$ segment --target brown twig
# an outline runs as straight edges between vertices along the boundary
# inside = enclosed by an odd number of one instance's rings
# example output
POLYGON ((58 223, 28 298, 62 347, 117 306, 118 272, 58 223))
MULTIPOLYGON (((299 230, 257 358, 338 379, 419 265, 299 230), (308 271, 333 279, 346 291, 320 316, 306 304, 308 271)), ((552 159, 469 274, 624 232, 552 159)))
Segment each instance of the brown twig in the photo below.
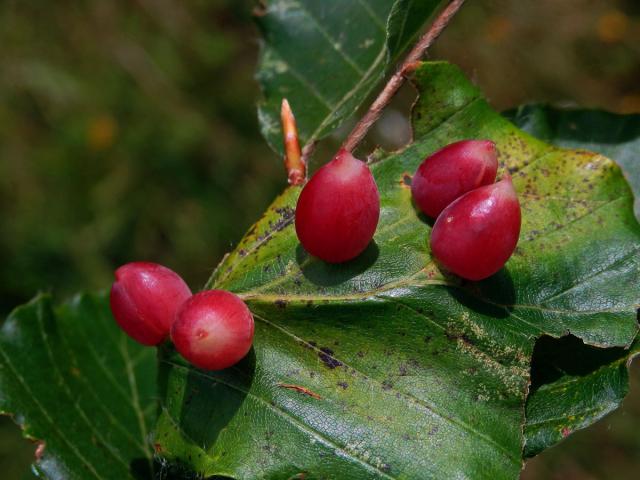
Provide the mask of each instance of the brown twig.
POLYGON ((307 164, 308 166, 309 161, 315 150, 317 143, 317 141, 312 141, 308 143, 302 148, 302 161, 306 167, 307 164))
POLYGON ((281 108, 281 117, 285 155, 284 156, 284 165, 287 173, 289 185, 301 185, 306 179, 306 163, 302 156, 296 122, 290 106, 287 100, 283 98, 281 108))
POLYGON ((384 109, 404 82, 405 75, 416 68, 417 63, 423 56, 427 49, 431 46, 463 4, 465 0, 452 0, 436 19, 431 26, 419 40, 372 104, 367 112, 356 125, 343 143, 342 148, 350 152, 359 144, 373 124, 378 120, 384 109))

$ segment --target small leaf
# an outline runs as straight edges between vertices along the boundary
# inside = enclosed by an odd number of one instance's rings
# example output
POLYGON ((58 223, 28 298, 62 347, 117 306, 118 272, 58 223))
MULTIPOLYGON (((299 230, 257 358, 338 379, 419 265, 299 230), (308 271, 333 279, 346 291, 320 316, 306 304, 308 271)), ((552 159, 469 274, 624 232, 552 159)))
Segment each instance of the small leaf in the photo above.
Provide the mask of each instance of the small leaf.
POLYGON ((305 143, 316 141, 330 133, 358 109, 363 101, 407 47, 425 22, 443 1, 437 0, 414 2, 403 0, 344 0, 337 2, 306 0, 269 0, 256 18, 265 40, 257 75, 264 94, 264 100, 259 107, 259 116, 262 133, 274 150, 282 154, 282 136, 279 119, 279 111, 282 99, 287 98, 296 116, 301 140, 305 143))
POLYGON ((54 309, 50 297, 41 295, 28 304, 16 309, 3 324, 0 333, 0 410, 13 416, 27 437, 44 441, 43 448, 34 467, 40 475, 52 479, 102 479, 151 478, 151 447, 149 441, 149 430, 155 416, 156 372, 154 349, 142 347, 130 340, 117 327, 111 316, 104 296, 82 295, 54 309))
MULTIPOLYGON (((164 403, 155 438, 169 460, 186 463, 202 474, 246 478, 374 478, 517 478, 525 445, 525 410, 533 353, 540 338, 573 336, 596 351, 615 348, 613 364, 601 359, 605 369, 620 367, 637 335, 636 309, 639 302, 640 260, 640 227, 632 214, 632 195, 615 163, 598 154, 552 147, 523 133, 495 112, 455 66, 444 63, 426 63, 414 73, 420 96, 414 111, 415 142, 401 152, 390 154, 371 166, 381 194, 381 221, 371 246, 355 261, 331 266, 308 256, 298 243, 293 226, 293 214, 299 188, 288 188, 216 270, 208 286, 232 290, 244 297, 256 317, 256 333, 253 352, 234 369, 212 373, 191 368, 169 347, 161 353, 160 373, 164 403), (502 173, 510 172, 522 203, 523 225, 519 246, 503 270, 484 282, 464 282, 441 271, 431 258, 428 245, 430 222, 413 209, 408 182, 422 158, 454 140, 483 137, 497 142, 502 173)), ((608 397, 584 389, 562 401, 566 412, 579 412, 584 404, 604 411, 624 394, 622 386, 608 397)), ((625 380, 619 372, 609 378, 602 371, 601 382, 625 380)), ((562 365, 562 355, 548 366, 562 365)), ((543 381, 533 386, 543 393, 543 381)))

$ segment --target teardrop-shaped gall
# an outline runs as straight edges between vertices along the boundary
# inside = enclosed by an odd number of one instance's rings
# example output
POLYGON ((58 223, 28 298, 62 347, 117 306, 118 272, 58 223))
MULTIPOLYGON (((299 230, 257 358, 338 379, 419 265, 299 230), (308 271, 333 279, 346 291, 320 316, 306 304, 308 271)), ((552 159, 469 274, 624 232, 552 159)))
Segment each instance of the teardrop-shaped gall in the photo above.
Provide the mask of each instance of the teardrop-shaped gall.
POLYGON ((516 248, 521 226, 521 212, 518 199, 510 178, 506 176, 502 181, 473 190, 464 195, 444 209, 437 219, 432 229, 430 242, 433 255, 444 267, 463 278, 471 280, 479 280, 489 277, 501 269, 516 248))
POLYGON ((254 332, 254 323, 253 316, 244 302, 237 295, 221 290, 209 290, 198 293, 184 303, 177 314, 177 318, 171 330, 171 337, 178 352, 188 361, 199 368, 210 370, 219 370, 232 366, 244 357, 251 348, 254 332))
POLYGON ((495 143, 488 140, 464 140, 449 145, 428 157, 422 162, 413 176, 411 188, 414 201, 420 210, 430 217, 435 218, 451 203, 464 194, 481 186, 491 184, 495 181, 498 165, 495 143))
POLYGON ((357 256, 367 247, 374 235, 380 214, 380 197, 373 175, 365 163, 355 158, 348 152, 342 149, 337 154, 335 158, 319 169, 303 188, 297 203, 295 218, 295 225, 298 238, 307 252, 329 263, 338 263, 350 260, 357 256))
POLYGON ((188 286, 178 274, 161 265, 147 262, 133 262, 122 266, 116 270, 115 275, 116 279, 112 286, 110 296, 110 305, 113 316, 120 327, 133 339, 144 345, 157 345, 167 338, 178 309, 192 294, 188 286))

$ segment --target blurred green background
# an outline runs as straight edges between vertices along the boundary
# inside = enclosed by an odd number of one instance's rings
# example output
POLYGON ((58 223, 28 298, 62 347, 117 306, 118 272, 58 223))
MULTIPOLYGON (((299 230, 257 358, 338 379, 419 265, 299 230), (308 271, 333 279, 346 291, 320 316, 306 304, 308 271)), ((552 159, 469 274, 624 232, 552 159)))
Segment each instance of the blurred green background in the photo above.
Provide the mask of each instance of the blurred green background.
MULTIPOLYGON (((80 1, 6 0, 0 3, 0 309, 2 316, 44 288, 63 298, 78 290, 108 288, 115 266, 140 258, 163 263, 180 272, 195 289, 204 283, 212 269, 286 184, 279 159, 269 150, 259 136, 254 104, 260 93, 252 76, 260 45, 250 14, 255 2, 247 0, 84 0, 80 1)), ((429 55, 459 63, 482 88, 498 110, 533 101, 597 107, 618 112, 640 112, 640 3, 636 0, 470 0, 429 55)), ((632 371, 632 393, 619 411, 529 463, 524 475, 528 479, 633 479, 640 473, 640 368, 632 371)), ((9 480, 21 478, 35 451, 8 419, 0 421, 0 477, 9 480)), ((372 137, 382 145, 395 146, 406 137, 406 122, 392 109, 372 137)))

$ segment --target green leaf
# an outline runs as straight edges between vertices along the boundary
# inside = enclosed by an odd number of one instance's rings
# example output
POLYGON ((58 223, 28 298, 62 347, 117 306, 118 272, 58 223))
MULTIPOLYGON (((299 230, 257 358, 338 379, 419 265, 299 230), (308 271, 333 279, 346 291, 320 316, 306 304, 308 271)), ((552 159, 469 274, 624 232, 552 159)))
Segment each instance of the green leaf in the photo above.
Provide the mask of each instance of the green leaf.
POLYGON ((257 20, 265 41, 257 73, 264 95, 264 100, 259 107, 259 119, 263 135, 276 152, 283 153, 279 115, 282 98, 287 98, 296 116, 301 142, 308 143, 318 140, 332 132, 357 109, 407 47, 425 22, 443 1, 439 0, 412 1, 408 0, 344 0, 337 2, 306 0, 269 0, 262 11, 258 12, 257 20))
POLYGON ((546 337, 537 342, 532 371, 532 384, 526 407, 525 445, 524 456, 532 457, 560 441, 575 431, 586 427, 618 408, 628 392, 628 366, 632 357, 640 353, 640 343, 636 340, 630 350, 619 348, 601 349, 585 345, 574 337, 568 336, 557 340, 546 337))
POLYGON ((623 171, 635 195, 635 208, 636 216, 640 221, 640 114, 621 115, 598 110, 580 109, 558 109, 543 105, 528 105, 506 113, 507 117, 523 130, 541 139, 560 146, 584 149, 600 153, 616 161, 623 171))
POLYGON ((41 476, 53 479, 107 479, 150 478, 152 454, 148 436, 156 411, 156 367, 154 350, 140 346, 124 335, 113 321, 104 296, 82 295, 54 309, 49 296, 41 295, 28 304, 16 309, 3 324, 0 333, 0 410, 13 416, 29 438, 43 440, 45 444, 41 459, 33 466, 41 476))
MULTIPOLYGON (((576 430, 588 426, 619 406, 628 389, 628 375, 627 366, 631 353, 623 349, 612 349, 605 352, 576 343, 574 339, 563 339, 555 344, 547 339, 539 344, 534 359, 534 377, 527 403, 525 434, 526 438, 525 455, 532 456, 553 445, 576 430)), ((570 148, 583 148, 609 156, 620 165, 636 196, 636 217, 639 217, 640 169, 640 115, 621 115, 595 110, 563 110, 541 105, 528 105, 504 114, 519 127, 539 138, 570 148)), ((640 344, 636 341, 630 352, 636 355, 640 349, 640 344)))
MULTIPOLYGON (((625 360, 637 333, 640 228, 633 215, 631 193, 617 165, 599 154, 553 147, 523 133, 495 112, 455 66, 444 63, 427 63, 414 73, 420 96, 414 111, 415 142, 403 151, 388 155, 370 166, 381 191, 381 220, 372 244, 357 260, 341 265, 329 265, 308 256, 299 245, 292 224, 299 187, 287 188, 214 273, 208 286, 232 290, 245 298, 256 318, 255 346, 247 358, 229 371, 209 372, 191 368, 168 346, 161 354, 159 372, 163 405, 154 438, 168 459, 189 465, 198 472, 241 479, 256 478, 517 478, 525 447, 525 406, 530 380, 530 365, 538 338, 571 336, 596 350, 616 347, 615 354, 625 360), (431 258, 428 245, 430 223, 413 209, 409 189, 410 175, 425 156, 447 144, 465 138, 490 138, 498 144, 502 172, 510 171, 522 203, 523 225, 519 246, 504 270, 482 282, 464 282, 441 272, 431 258)), ((602 407, 607 400, 583 389, 563 401, 568 410, 583 403, 602 407)), ((563 365, 561 354, 547 369, 563 365)), ((615 364, 607 355, 602 361, 607 368, 615 364)))

